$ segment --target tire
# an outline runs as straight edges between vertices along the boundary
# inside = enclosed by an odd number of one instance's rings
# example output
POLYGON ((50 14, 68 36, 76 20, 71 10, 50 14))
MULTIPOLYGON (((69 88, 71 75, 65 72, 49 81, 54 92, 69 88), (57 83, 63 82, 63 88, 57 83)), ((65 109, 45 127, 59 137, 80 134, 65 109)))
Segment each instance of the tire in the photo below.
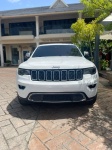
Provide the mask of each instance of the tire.
POLYGON ((91 99, 87 101, 86 100, 86 104, 91 106, 95 104, 93 103, 95 103, 97 99, 97 94, 96 96, 92 98, 92 101, 91 99))
POLYGON ((30 102, 28 100, 21 98, 18 96, 18 100, 21 105, 26 106, 30 104, 30 102))

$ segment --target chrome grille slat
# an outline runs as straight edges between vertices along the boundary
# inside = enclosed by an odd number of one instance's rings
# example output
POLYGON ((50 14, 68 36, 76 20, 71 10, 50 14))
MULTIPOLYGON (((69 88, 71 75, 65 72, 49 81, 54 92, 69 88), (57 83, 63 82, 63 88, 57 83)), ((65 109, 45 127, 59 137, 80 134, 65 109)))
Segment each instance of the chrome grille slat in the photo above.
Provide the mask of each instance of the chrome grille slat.
POLYGON ((56 82, 61 81, 73 81, 82 80, 83 76, 83 72, 82 69, 72 69, 64 70, 60 69, 56 70, 58 69, 52 69, 54 70, 47 69, 49 70, 32 70, 31 73, 31 80, 34 81, 50 81, 48 82, 52 81, 56 82))

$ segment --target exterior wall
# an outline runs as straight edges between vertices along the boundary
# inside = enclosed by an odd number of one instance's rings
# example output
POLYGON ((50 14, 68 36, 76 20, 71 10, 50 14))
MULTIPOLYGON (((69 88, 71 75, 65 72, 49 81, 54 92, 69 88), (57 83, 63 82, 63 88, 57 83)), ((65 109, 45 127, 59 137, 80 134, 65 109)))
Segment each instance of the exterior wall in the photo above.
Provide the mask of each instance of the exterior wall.
POLYGON ((10 23, 23 22, 35 21, 35 17, 22 17, 18 18, 11 18, 3 19, 2 22, 3 23, 7 24, 10 23))
MULTIPOLYGON (((55 15, 55 14, 40 16, 35 16, 29 17, 31 16, 25 17, 13 18, 9 18, 1 19, 1 23, 4 24, 5 32, 6 35, 5 36, 1 36, 0 40, 1 46, 1 50, 3 46, 5 46, 6 52, 6 60, 11 60, 12 62, 12 48, 17 48, 17 49, 19 53, 19 58, 18 63, 19 65, 22 61, 23 63, 23 51, 28 50, 30 52, 32 51, 32 47, 35 47, 39 45, 39 44, 50 43, 59 43, 57 42, 66 43, 71 43, 71 39, 69 38, 74 34, 70 33, 52 34, 47 34, 39 35, 39 31, 40 27, 44 27, 43 26, 44 21, 51 20, 71 19, 77 19, 79 16, 77 12, 76 13, 74 12, 75 13, 65 14, 61 14, 55 15), (9 23, 16 23, 25 22, 29 22, 31 21, 35 21, 36 25, 36 36, 32 35, 19 35, 13 36, 9 35, 9 23)), ((2 65, 4 65, 4 61, 3 63, 2 61, 2 65)), ((0 33, 1 35, 1 31, 0 33)), ((3 59, 1 60, 3 61, 3 59)))
MULTIPOLYGON (((54 20, 69 19, 76 18, 77 20, 78 16, 78 13, 73 13, 69 14, 57 15, 51 15, 39 16, 39 28, 43 27, 44 25, 43 26, 44 21, 50 20, 54 20)), ((0 23, 4 24, 5 31, 6 35, 9 35, 9 24, 11 23, 15 23, 26 22, 35 21, 36 23, 36 17, 23 17, 19 18, 15 18, 11 19, 12 18, 2 20, 2 22, 0 23)))
POLYGON ((9 45, 5 45, 6 51, 6 60, 10 60, 10 62, 12 58, 11 55, 11 46, 9 45))
MULTIPOLYGON (((6 60, 8 60, 12 61, 12 48, 17 48, 17 49, 19 53, 19 57, 18 64, 19 64, 24 61, 23 52, 23 51, 27 51, 32 52, 32 51, 36 46, 36 44, 32 45, 29 44, 25 45, 26 44, 15 45, 11 44, 13 45, 5 45, 6 49, 6 60), (34 48, 33 49, 33 47, 34 47, 34 48)), ((12 65, 14 65, 13 63, 12 65)))

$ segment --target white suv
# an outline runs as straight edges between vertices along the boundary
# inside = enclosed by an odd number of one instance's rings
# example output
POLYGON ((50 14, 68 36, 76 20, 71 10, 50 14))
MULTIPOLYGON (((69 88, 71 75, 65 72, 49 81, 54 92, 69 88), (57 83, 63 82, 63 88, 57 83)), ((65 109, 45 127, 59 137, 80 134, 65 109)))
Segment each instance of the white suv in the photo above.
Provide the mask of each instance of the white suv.
POLYGON ((17 78, 17 86, 18 96, 19 102, 23 105, 28 104, 31 102, 44 102, 51 103, 72 102, 86 102, 87 104, 91 104, 91 105, 95 103, 97 96, 98 78, 99 80, 98 72, 94 64, 85 58, 81 52, 78 48, 78 47, 72 44, 45 44, 37 47, 32 54, 28 60, 19 65, 18 69, 17 78))

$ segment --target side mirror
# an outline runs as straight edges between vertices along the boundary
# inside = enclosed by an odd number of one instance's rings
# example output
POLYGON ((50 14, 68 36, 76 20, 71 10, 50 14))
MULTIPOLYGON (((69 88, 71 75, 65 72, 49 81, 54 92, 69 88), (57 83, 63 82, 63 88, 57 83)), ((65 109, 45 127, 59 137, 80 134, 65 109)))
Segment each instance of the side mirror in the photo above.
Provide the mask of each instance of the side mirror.
POLYGON ((89 56, 89 52, 88 51, 84 51, 84 55, 86 59, 87 58, 88 60, 89 56))
POLYGON ((29 59, 31 54, 28 52, 27 54, 26 52, 25 59, 28 60, 29 59))
POLYGON ((89 56, 89 55, 88 51, 84 51, 84 56, 89 56))

